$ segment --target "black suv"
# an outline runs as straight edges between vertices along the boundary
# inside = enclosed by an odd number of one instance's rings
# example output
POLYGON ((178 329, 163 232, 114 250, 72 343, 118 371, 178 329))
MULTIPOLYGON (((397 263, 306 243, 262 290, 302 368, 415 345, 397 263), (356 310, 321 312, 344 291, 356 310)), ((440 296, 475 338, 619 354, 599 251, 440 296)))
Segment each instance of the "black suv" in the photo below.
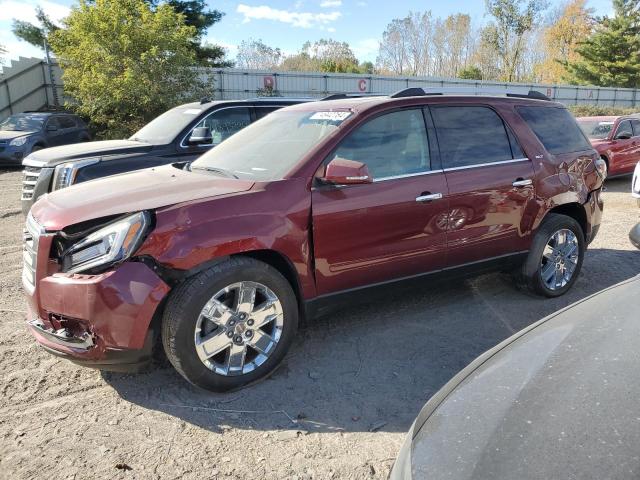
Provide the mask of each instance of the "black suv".
POLYGON ((90 135, 85 123, 76 115, 60 112, 27 112, 13 115, 0 122, 0 165, 7 166, 19 166, 24 157, 31 153, 44 148, 82 142, 90 140, 90 135))
POLYGON ((24 174, 22 196, 22 211, 26 214, 38 197, 51 191, 67 187, 73 184, 121 173, 181 161, 191 161, 239 130, 279 108, 307 101, 302 99, 265 98, 261 99, 226 101, 204 101, 181 105, 163 113, 126 140, 97 141, 79 145, 51 148, 33 153, 23 160, 24 174))

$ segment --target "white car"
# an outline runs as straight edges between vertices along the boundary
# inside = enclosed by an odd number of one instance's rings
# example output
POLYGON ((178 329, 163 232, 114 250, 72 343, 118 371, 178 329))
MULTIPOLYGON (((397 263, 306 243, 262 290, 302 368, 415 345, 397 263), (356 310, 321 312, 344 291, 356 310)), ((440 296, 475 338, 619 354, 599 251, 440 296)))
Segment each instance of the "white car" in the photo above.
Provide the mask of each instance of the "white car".
POLYGON ((638 162, 635 169, 632 182, 632 194, 638 201, 639 207, 640 205, 640 162, 638 162))

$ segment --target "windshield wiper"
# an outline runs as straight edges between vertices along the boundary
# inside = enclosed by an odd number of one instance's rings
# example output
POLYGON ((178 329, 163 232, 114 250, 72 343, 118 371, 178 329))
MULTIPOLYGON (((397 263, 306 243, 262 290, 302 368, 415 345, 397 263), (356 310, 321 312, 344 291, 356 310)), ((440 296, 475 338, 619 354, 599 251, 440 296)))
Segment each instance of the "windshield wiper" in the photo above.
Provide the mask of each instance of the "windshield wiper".
POLYGON ((193 166, 191 163, 189 166, 190 170, 203 170, 208 172, 215 173, 219 174, 225 177, 239 179, 239 177, 231 172, 227 170, 219 168, 212 167, 198 166, 193 166))

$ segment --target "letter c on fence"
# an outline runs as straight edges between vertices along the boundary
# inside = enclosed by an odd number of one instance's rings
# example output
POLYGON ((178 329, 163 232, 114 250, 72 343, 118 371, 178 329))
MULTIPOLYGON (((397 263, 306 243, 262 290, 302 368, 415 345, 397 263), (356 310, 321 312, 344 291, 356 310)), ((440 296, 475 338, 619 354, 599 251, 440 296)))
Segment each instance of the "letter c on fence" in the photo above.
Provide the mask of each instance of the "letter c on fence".
POLYGON ((358 88, 360 92, 366 92, 367 90, 367 80, 365 79, 360 79, 358 82, 358 88))

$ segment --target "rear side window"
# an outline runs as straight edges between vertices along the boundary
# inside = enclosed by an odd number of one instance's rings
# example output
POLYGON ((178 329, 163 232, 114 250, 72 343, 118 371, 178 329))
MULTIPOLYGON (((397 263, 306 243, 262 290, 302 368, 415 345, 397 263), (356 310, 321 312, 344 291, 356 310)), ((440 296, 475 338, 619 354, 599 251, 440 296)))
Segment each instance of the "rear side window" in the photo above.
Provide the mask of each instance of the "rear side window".
POLYGON ((65 116, 59 116, 58 119, 60 124, 60 128, 64 129, 69 128, 75 128, 76 126, 75 122, 71 117, 65 116))
POLYGON ((517 107, 518 112, 528 125, 532 129, 547 151, 552 154, 558 154, 582 151, 591 149, 591 146, 584 134, 569 111, 564 108, 552 107, 543 107, 534 106, 530 107, 517 107))
POLYGON ((522 158, 522 153, 513 138, 514 149, 517 156, 514 156, 508 131, 504 123, 497 113, 488 107, 464 106, 439 106, 430 108, 438 137, 439 146, 444 168, 457 168, 506 161, 515 158, 522 158))
POLYGON ((640 136, 640 120, 631 120, 632 125, 634 134, 634 136, 640 136))

